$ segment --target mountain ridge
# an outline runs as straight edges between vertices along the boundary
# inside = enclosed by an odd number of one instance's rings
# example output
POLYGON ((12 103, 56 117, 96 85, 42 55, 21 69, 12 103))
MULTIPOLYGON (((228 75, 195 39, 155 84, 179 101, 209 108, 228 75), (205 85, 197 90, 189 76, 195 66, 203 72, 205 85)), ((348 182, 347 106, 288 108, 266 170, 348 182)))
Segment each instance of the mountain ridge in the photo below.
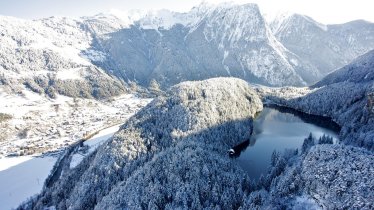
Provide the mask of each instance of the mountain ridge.
MULTIPOLYGON (((306 16, 296 15, 298 21, 282 26, 282 19, 278 20, 278 27, 275 31, 275 22, 267 23, 256 4, 248 4, 240 5, 227 3, 215 5, 203 4, 193 8, 189 12, 181 13, 164 10, 149 12, 135 11, 122 13, 104 14, 74 19, 62 17, 54 17, 31 21, 1 16, 0 23, 3 27, 0 38, 2 68, 10 71, 3 71, 2 80, 15 80, 38 92, 52 92, 82 97, 95 97, 96 87, 107 89, 98 98, 126 91, 129 83, 135 83, 147 88, 152 81, 156 81, 165 89, 172 85, 188 80, 200 80, 214 77, 225 76, 241 78, 249 82, 270 86, 303 86, 314 83, 327 74, 352 60, 367 51, 374 48, 373 24, 366 21, 355 21, 345 24, 323 25, 306 16), (43 84, 53 84, 60 72, 71 72, 73 81, 69 87, 85 86, 84 94, 79 94, 69 88, 43 84), (92 78, 106 78, 101 83, 84 77, 93 74, 92 78), (116 84, 114 89, 108 88, 110 83, 116 84), (330 40, 336 37, 342 37, 336 42, 330 40), (323 53, 317 53, 320 48, 323 53), (51 75, 51 80, 46 74, 51 75)), ((16 92, 25 86, 17 85, 16 92)))
MULTIPOLYGON (((279 42, 277 42, 270 32, 266 22, 261 15, 257 5, 253 4, 239 5, 230 6, 225 5, 207 9, 194 8, 191 12, 192 14, 196 11, 203 11, 197 23, 185 26, 181 24, 177 24, 170 28, 156 27, 150 27, 142 28, 142 23, 136 24, 131 28, 122 30, 125 34, 120 35, 116 33, 112 37, 119 39, 125 38, 114 45, 125 44, 130 39, 132 43, 112 53, 110 57, 114 58, 114 63, 124 60, 120 57, 115 59, 116 55, 122 55, 126 53, 126 48, 131 48, 133 41, 130 33, 135 32, 139 35, 144 36, 146 40, 136 40, 137 49, 145 48, 144 44, 149 43, 147 48, 154 47, 152 50, 162 53, 166 56, 172 56, 166 51, 170 50, 174 54, 180 53, 182 57, 178 57, 178 62, 188 62, 182 60, 186 58, 189 62, 181 66, 172 59, 166 58, 171 63, 166 64, 161 60, 148 61, 158 56, 154 55, 142 60, 142 63, 147 63, 151 66, 141 68, 144 72, 162 83, 165 73, 160 73, 158 69, 171 70, 170 65, 176 67, 172 71, 191 75, 191 72, 198 71, 204 75, 198 75, 198 72, 189 77, 184 76, 184 80, 189 80, 204 79, 216 76, 235 76, 250 81, 252 76, 256 82, 261 81, 266 84, 271 85, 281 85, 287 83, 283 77, 285 73, 289 79, 289 84, 300 85, 304 84, 303 80, 298 76, 292 64, 289 63, 286 55, 282 54, 284 49, 279 42), (165 40, 167 36, 177 37, 177 40, 165 40), (203 58, 209 54, 214 61, 213 62, 203 58), (159 43, 168 49, 159 48, 161 46, 153 46, 159 43), (202 58, 194 56, 200 52, 202 58), (226 64, 225 61, 228 57, 230 63, 226 64), (205 47, 196 49, 201 45, 205 47), (249 51, 249 55, 245 53, 249 51)), ((134 76, 139 78, 134 69, 140 69, 136 66, 132 66, 130 59, 128 67, 134 76)), ((166 86, 184 81, 170 77, 176 81, 166 81, 166 86)), ((150 52, 146 50, 142 52, 138 52, 137 59, 150 52)), ((143 85, 148 83, 150 78, 143 79, 140 75, 143 85)), ((109 51, 113 50, 109 43, 104 51, 109 51)), ((118 63, 117 66, 127 66, 123 63, 118 63)), ((188 16, 191 13, 184 13, 180 15, 188 16)))
POLYGON ((348 64, 357 57, 364 54, 373 49, 374 43, 374 39, 372 35, 374 32, 374 24, 367 21, 357 20, 341 24, 333 24, 325 25, 317 22, 311 18, 300 14, 288 14, 276 19, 270 24, 275 35, 282 44, 288 49, 301 57, 302 60, 316 67, 321 76, 313 81, 316 82, 327 74, 348 64))

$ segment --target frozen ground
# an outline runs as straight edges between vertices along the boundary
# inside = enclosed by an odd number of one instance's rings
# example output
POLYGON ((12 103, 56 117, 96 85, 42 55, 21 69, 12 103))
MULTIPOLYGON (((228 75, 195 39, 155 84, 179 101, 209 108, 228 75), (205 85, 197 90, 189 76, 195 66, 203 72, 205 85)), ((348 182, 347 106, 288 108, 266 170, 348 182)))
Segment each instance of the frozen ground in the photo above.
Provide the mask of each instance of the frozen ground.
POLYGON ((48 99, 32 92, 28 91, 23 91, 23 95, 8 94, 0 90, 0 112, 12 116, 12 119, 0 122, 0 160, 4 157, 14 156, 35 155, 58 151, 80 139, 89 137, 97 131, 118 124, 122 123, 135 112, 149 103, 150 99, 144 99, 138 98, 131 94, 124 95, 103 101, 99 101, 91 99, 82 99, 59 96, 55 99, 48 99))

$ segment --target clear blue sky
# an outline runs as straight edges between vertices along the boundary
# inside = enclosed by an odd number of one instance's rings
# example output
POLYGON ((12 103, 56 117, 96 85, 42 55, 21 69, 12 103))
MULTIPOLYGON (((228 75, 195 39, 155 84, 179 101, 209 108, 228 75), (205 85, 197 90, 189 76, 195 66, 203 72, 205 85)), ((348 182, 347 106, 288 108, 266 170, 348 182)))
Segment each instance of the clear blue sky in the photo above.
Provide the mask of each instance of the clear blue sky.
MULTIPOLYGON (((160 9, 164 8, 176 11, 188 11, 194 6, 199 4, 202 0, 111 0, 0 0, 0 15, 4 15, 30 19, 34 19, 52 16, 64 16, 77 17, 97 14, 101 12, 106 12, 112 9, 122 10, 139 9, 149 10, 150 9, 160 9)), ((280 11, 288 11, 295 12, 307 15, 323 23, 341 23, 357 19, 365 19, 374 23, 374 0, 234 0, 232 1, 240 3, 253 2, 258 3, 263 13, 267 13, 271 16, 280 11)), ((214 3, 225 1, 223 0, 205 0, 214 3)))

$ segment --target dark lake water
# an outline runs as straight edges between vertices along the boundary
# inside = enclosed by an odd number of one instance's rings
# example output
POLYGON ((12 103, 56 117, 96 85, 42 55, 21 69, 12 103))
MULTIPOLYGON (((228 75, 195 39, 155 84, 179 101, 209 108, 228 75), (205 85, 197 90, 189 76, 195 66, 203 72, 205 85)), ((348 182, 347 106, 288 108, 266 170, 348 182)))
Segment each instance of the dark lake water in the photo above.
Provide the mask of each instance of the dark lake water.
POLYGON ((271 156, 274 150, 282 152, 287 148, 301 148, 304 140, 311 132, 316 139, 325 134, 326 134, 334 138, 334 142, 336 142, 338 138, 339 127, 327 118, 304 114, 290 109, 273 106, 271 107, 265 107, 261 113, 254 121, 254 130, 248 146, 240 154, 235 160, 246 170, 251 178, 257 180, 262 174, 266 173, 268 168, 270 165, 271 156))

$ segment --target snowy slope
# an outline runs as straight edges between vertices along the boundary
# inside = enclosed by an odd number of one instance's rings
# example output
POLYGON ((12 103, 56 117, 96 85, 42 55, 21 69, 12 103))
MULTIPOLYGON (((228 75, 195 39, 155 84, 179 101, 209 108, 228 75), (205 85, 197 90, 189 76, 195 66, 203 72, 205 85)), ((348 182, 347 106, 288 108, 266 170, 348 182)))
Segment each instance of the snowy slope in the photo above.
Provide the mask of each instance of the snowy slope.
POLYGON ((150 11, 113 11, 109 13, 75 19, 53 17, 40 20, 29 21, 8 17, 0 17, 0 25, 2 29, 0 36, 0 71, 0 82, 13 92, 20 92, 25 86, 34 91, 52 96, 56 93, 73 96, 102 98, 108 96, 117 95, 125 91, 124 84, 118 80, 131 81, 147 87, 154 78, 164 88, 188 80, 199 80, 220 76, 232 76, 251 82, 274 86, 294 85, 299 86, 313 83, 331 71, 349 62, 354 58, 373 48, 373 24, 362 21, 358 21, 340 25, 322 25, 308 17, 300 15, 291 15, 280 17, 270 24, 265 21, 256 4, 246 4, 240 5, 232 3, 213 4, 203 3, 188 12, 180 13, 166 10, 150 11))
MULTIPOLYGON (((36 92, 53 97, 58 93, 70 96, 91 97, 101 98, 119 94, 124 92, 124 87, 119 81, 106 74, 103 70, 93 65, 88 58, 93 60, 96 58, 83 53, 89 49, 92 43, 92 36, 81 28, 82 24, 79 20, 75 20, 67 18, 50 18, 32 21, 19 19, 10 17, 0 16, 0 25, 1 29, 0 36, 0 84, 5 86, 9 92, 19 93, 26 87, 36 92)), ((90 54, 99 55, 103 53, 90 50, 90 54)))
MULTIPOLYGON (((373 151, 342 144, 317 143, 313 136, 311 146, 299 152, 295 150, 286 150, 284 154, 274 153, 269 171, 256 183, 251 182, 244 171, 231 161, 226 153, 227 149, 249 136, 252 128, 252 119, 262 108, 262 104, 254 91, 243 81, 236 79, 218 78, 197 82, 185 82, 168 89, 166 96, 159 97, 125 123, 115 135, 90 155, 85 157, 82 162, 69 171, 51 187, 47 188, 36 198, 23 206, 25 208, 84 208, 95 209, 152 208, 177 209, 182 207, 196 209, 219 207, 227 209, 241 208, 246 209, 278 209, 287 208, 296 209, 351 208, 370 209, 373 205, 373 193, 370 189, 373 185, 373 181, 370 177, 373 170, 373 151)), ((362 100, 338 109, 331 108, 331 101, 336 102, 336 97, 332 97, 335 92, 341 100, 357 95, 353 92, 347 92, 344 99, 339 91, 348 90, 349 86, 337 89, 327 86, 329 90, 324 93, 332 101, 325 100, 327 106, 315 101, 322 95, 315 95, 320 89, 299 98, 286 100, 279 97, 277 102, 308 112, 322 115, 318 107, 322 105, 322 109, 333 110, 332 116, 339 112, 346 116, 353 110, 349 115, 354 121, 356 115, 368 117, 359 113, 362 100)), ((373 127, 367 127, 361 132, 361 137, 370 136, 373 127)), ((340 135, 344 141, 351 137, 345 135, 344 126, 340 135)), ((365 127, 366 121, 350 131, 352 135, 356 128, 365 127)), ((303 87, 303 92, 309 92, 303 87)), ((353 121, 345 120, 349 124, 353 121)))
MULTIPOLYGON (((145 86, 153 79, 157 80, 164 88, 186 80, 198 80, 220 76, 230 76, 242 78, 248 81, 277 86, 284 85, 304 85, 305 81, 299 74, 300 70, 305 69, 313 73, 297 56, 286 49, 274 37, 256 5, 252 4, 240 5, 224 3, 226 4, 212 5, 203 4, 194 8, 189 13, 178 13, 165 10, 149 13, 130 26, 116 32, 97 37, 98 41, 97 49, 108 53, 110 61, 96 62, 95 63, 116 75, 128 80, 134 80, 145 86)), ((91 28, 97 28, 95 19, 90 21, 91 28)))
POLYGON ((362 83, 369 82, 374 80, 374 50, 373 50, 357 58, 349 64, 340 69, 337 70, 331 73, 324 78, 312 87, 321 87, 326 85, 330 85, 335 83, 344 82, 362 83))
POLYGON ((372 23, 361 20, 354 21, 343 24, 329 25, 324 25, 315 21, 311 18, 300 14, 282 14, 273 20, 270 25, 274 34, 281 43, 288 49, 299 56, 301 60, 305 61, 318 70, 319 75, 311 80, 316 82, 328 73, 329 73, 336 69, 340 68, 349 63, 358 56, 362 55, 371 50, 374 49, 374 24, 372 23))
POLYGON ((66 148, 85 137, 111 125, 116 124, 115 126, 102 130, 83 143, 83 148, 73 155, 71 162, 71 167, 77 165, 83 158, 91 153, 106 140, 116 132, 121 124, 134 114, 138 110, 150 102, 150 99, 140 99, 133 95, 124 95, 113 98, 107 101, 99 101, 91 99, 75 99, 67 97, 59 96, 55 99, 49 99, 35 93, 28 91, 23 91, 28 94, 26 98, 15 95, 4 95, 0 93, 0 111, 11 114, 12 118, 7 121, 0 122, 0 209, 5 210, 15 208, 28 198, 40 192, 46 179, 55 163, 58 155, 63 154, 66 148), (17 134, 23 130, 27 130, 25 138, 17 134))

